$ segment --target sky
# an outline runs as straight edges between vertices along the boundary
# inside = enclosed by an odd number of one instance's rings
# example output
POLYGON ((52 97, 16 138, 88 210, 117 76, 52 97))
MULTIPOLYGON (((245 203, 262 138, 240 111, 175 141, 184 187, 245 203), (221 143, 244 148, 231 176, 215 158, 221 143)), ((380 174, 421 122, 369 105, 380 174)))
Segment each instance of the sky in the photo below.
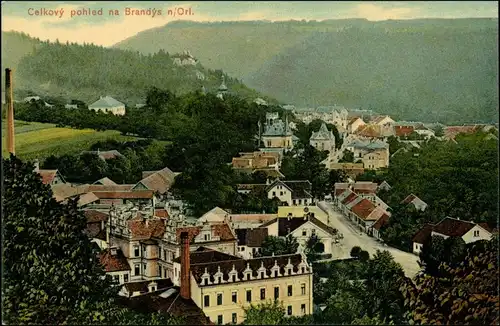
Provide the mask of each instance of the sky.
POLYGON ((162 26, 174 20, 189 20, 206 22, 223 21, 268 20, 272 21, 289 20, 320 20, 331 19, 364 18, 372 21, 426 18, 498 18, 498 1, 433 1, 397 2, 303 1, 275 2, 253 1, 154 2, 69 1, 65 2, 59 1, 2 1, 2 31, 14 31, 23 32, 43 40, 66 42, 89 43, 105 46, 110 46, 145 30, 162 26), (133 10, 143 10, 141 15, 136 15, 133 10))

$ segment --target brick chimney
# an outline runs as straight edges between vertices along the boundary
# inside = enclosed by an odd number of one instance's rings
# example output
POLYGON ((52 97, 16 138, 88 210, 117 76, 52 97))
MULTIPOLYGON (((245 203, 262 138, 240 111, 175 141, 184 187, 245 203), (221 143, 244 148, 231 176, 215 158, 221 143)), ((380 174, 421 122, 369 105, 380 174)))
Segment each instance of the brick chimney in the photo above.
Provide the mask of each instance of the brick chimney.
POLYGON ((12 73, 11 69, 7 68, 5 70, 6 75, 5 86, 6 93, 5 94, 5 100, 7 107, 7 147, 9 153, 15 154, 15 143, 14 120, 14 112, 13 101, 12 78, 12 73))
POLYGON ((181 270, 180 295, 185 299, 190 299, 190 251, 189 236, 188 232, 181 232, 181 252, 180 256, 181 260, 181 270))

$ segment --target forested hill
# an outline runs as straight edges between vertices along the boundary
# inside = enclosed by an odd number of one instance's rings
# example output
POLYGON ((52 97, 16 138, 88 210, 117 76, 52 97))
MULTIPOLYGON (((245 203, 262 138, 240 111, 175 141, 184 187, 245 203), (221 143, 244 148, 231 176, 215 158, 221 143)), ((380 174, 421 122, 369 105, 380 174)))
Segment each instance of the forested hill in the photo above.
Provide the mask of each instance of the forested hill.
MULTIPOLYGON (((253 99, 259 96, 257 92, 248 88, 236 79, 227 75, 220 70, 211 70, 206 68, 200 63, 194 66, 180 66, 175 64, 171 55, 161 50, 154 54, 144 55, 137 52, 106 48, 90 44, 53 43, 38 41, 25 37, 24 41, 37 44, 18 52, 23 56, 17 63, 11 60, 4 62, 14 65, 15 73, 16 96, 25 96, 28 91, 38 95, 76 99, 91 102, 103 95, 110 95, 128 104, 139 103, 144 103, 146 91, 152 87, 166 89, 178 94, 199 90, 204 87, 207 92, 217 92, 223 73, 230 92, 235 93, 245 98, 253 99)), ((10 37, 15 46, 20 47, 19 33, 3 33, 3 37, 8 39, 3 43, 8 45, 10 37)))
POLYGON ((312 106, 338 104, 373 109, 378 112, 390 114, 405 120, 439 121, 447 123, 461 123, 498 121, 497 107, 498 97, 498 24, 498 19, 428 19, 372 22, 361 19, 346 20, 265 22, 267 21, 202 23, 188 22, 173 22, 159 28, 151 29, 118 43, 115 47, 151 53, 161 48, 174 52, 189 50, 210 68, 222 68, 251 87, 287 103, 312 106))

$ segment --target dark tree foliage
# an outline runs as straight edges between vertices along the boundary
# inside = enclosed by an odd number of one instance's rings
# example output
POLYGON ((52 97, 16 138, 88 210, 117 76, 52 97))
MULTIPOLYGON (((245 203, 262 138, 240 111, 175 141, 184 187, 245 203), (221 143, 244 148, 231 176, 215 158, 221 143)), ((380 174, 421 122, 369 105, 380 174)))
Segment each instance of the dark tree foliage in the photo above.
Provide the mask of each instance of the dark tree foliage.
POLYGON ((295 237, 291 236, 283 237, 267 236, 262 243, 261 252, 261 256, 266 256, 292 254, 296 253, 298 248, 298 243, 295 237))
POLYGON ((419 275, 413 280, 406 278, 401 286, 401 290, 405 298, 405 305, 410 311, 411 320, 419 324, 443 324, 450 325, 455 324, 478 325, 498 325, 500 304, 498 292, 499 281, 498 250, 498 235, 491 241, 479 241, 471 244, 466 248, 465 260, 453 263, 443 262, 439 267, 436 275, 423 274, 419 275))
POLYGON ((419 264, 424 267, 425 272, 430 275, 438 275, 441 263, 455 264, 461 261, 465 258, 466 250, 466 245, 464 241, 461 237, 450 237, 445 239, 439 236, 431 236, 427 240, 423 245, 422 250, 419 255, 420 260, 419 264))
POLYGON ((11 155, 10 159, 3 159, 3 172, 4 190, 2 198, 3 246, 2 264, 3 270, 3 319, 8 324, 43 324, 47 325, 70 324, 125 324, 137 322, 143 324, 163 324, 175 321, 164 314, 142 315, 119 307, 114 301, 119 289, 106 274, 98 261, 97 253, 84 231, 86 224, 86 218, 77 206, 77 200, 71 200, 66 204, 60 204, 53 197, 49 186, 42 183, 39 174, 34 171, 34 165, 25 163, 11 155))

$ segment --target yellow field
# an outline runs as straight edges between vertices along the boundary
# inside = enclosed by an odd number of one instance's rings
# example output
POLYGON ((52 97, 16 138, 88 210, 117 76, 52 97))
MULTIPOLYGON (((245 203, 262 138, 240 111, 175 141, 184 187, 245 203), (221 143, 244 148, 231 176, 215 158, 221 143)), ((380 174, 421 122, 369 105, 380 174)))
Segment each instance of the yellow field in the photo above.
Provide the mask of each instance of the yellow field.
MULTIPOLYGON (((44 125, 35 123, 32 127, 37 130, 27 131, 25 126, 24 130, 19 133, 17 127, 16 121, 16 135, 15 142, 16 156, 24 159, 31 160, 36 158, 41 160, 51 155, 75 154, 85 150, 89 150, 94 143, 108 139, 121 140, 119 141, 138 139, 134 137, 123 136, 117 131, 108 131, 100 132, 89 129, 85 129, 81 130, 68 128, 58 128, 46 123, 47 128, 43 129, 44 125)), ((2 128, 2 157, 8 155, 6 144, 6 129, 2 128)), ((25 121, 19 124, 26 124, 25 121)))

